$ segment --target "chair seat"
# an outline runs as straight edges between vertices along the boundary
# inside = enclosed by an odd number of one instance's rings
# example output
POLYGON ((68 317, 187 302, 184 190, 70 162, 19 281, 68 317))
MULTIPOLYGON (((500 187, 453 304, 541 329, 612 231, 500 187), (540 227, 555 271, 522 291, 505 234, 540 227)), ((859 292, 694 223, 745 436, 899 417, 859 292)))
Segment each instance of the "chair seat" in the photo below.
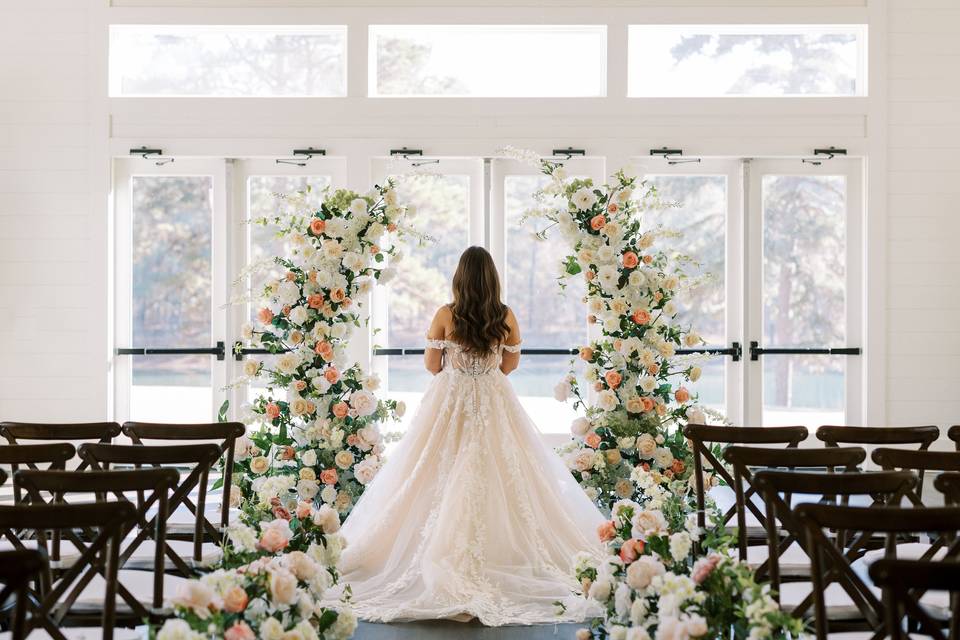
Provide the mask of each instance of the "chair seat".
MULTIPOLYGON (((946 591, 927 591, 919 601, 933 616, 946 619, 951 615, 950 600, 950 593, 946 591)), ((875 549, 867 552, 860 558, 851 564, 851 568, 864 583, 868 585, 878 598, 882 598, 881 590, 874 586, 869 575, 869 566, 875 561, 885 557, 885 549, 875 549)), ((896 545, 897 559, 919 559, 931 546, 927 543, 906 543, 896 545)), ((942 560, 946 553, 947 548, 941 548, 933 556, 932 560, 942 560)))
MULTIPOLYGON (((829 619, 839 620, 858 619, 863 616, 856 604, 839 584, 833 583, 826 588, 827 615, 829 619)), ((812 591, 813 585, 809 582, 790 582, 781 584, 781 592, 780 599, 782 610, 790 612, 797 608, 812 591)), ((814 610, 812 603, 805 614, 812 617, 814 610)))
MULTIPOLYGON (((60 560, 56 562, 52 560, 52 553, 50 560, 50 566, 53 568, 66 568, 72 565, 80 557, 80 552, 72 542, 62 539, 60 545, 60 560)), ((0 552, 18 549, 9 540, 5 539, 0 540, 0 552)), ((38 540, 22 540, 21 542, 26 549, 34 550, 38 548, 38 540)), ((46 549, 51 550, 52 542, 48 539, 46 549)))
MULTIPOLYGON (((810 559, 799 545, 793 542, 779 558, 779 568, 782 576, 810 576, 810 559)), ((769 547, 765 545, 747 546, 747 554, 746 563, 751 569, 756 570, 769 558, 769 547)), ((739 558, 739 550, 734 548, 729 551, 731 556, 739 558)))
MULTIPOLYGON (((154 573, 150 571, 140 571, 121 568, 118 572, 118 583, 124 585, 136 599, 149 609, 153 599, 153 585, 154 573)), ((105 583, 101 575, 97 574, 83 590, 71 609, 80 611, 101 610, 105 598, 105 583)), ((166 608, 183 583, 187 582, 186 578, 173 575, 165 575, 163 587, 163 603, 166 608)), ((118 615, 130 611, 129 606, 118 594, 116 599, 118 615)))
MULTIPOLYGON (((212 567, 218 563, 222 557, 222 549, 212 542, 203 542, 201 550, 201 559, 199 563, 194 562, 193 555, 193 542, 185 540, 167 540, 168 545, 189 567, 208 568, 212 567)), ((149 539, 142 542, 123 566, 125 569, 152 570, 154 566, 156 544, 153 540, 149 539)), ((165 565, 167 570, 172 570, 176 568, 170 558, 165 556, 165 565)))

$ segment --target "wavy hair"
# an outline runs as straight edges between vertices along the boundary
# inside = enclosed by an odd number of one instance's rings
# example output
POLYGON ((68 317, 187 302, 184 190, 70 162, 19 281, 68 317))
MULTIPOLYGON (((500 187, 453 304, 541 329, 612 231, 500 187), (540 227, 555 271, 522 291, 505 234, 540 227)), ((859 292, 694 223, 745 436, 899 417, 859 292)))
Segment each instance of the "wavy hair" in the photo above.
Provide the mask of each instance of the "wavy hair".
POLYGON ((452 283, 453 302, 449 305, 452 312, 453 322, 452 336, 468 353, 483 354, 491 352, 506 339, 511 332, 506 320, 509 308, 501 302, 499 277, 494 263, 489 253, 483 247, 471 246, 461 256, 452 283))

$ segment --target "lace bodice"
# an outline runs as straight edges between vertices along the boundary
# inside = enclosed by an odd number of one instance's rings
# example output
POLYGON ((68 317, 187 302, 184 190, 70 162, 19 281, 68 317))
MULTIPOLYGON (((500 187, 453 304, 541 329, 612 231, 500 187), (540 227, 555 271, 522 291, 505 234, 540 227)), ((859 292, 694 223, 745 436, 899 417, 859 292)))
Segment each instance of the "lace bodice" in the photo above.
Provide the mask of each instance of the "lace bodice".
POLYGON ((473 376, 483 375, 499 369, 503 351, 520 352, 520 344, 512 345, 502 344, 497 348, 483 355, 477 355, 465 352, 459 344, 453 341, 426 339, 426 347, 444 350, 446 354, 444 365, 444 370, 453 370, 473 376))

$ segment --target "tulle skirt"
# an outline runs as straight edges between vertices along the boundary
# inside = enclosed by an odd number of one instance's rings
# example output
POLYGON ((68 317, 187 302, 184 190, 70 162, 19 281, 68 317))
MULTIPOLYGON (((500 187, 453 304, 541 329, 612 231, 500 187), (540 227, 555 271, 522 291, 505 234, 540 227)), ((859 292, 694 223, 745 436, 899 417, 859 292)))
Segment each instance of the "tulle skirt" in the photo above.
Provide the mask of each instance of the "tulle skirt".
POLYGON ((342 580, 351 587, 354 610, 361 619, 380 621, 477 617, 484 625, 531 624, 579 620, 585 616, 585 600, 570 596, 577 587, 571 568, 577 552, 602 553, 596 530, 604 517, 584 493, 559 457, 542 442, 538 431, 521 406, 507 378, 498 370, 475 376, 448 368, 434 377, 405 436, 353 510, 341 531, 348 542, 341 561, 342 580))

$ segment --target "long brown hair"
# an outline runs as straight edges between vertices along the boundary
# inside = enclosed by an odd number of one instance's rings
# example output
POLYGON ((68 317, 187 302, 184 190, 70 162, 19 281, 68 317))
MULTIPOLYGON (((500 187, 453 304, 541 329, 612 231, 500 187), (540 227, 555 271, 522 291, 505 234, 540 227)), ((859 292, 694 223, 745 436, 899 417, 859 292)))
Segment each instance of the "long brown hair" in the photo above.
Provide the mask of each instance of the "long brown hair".
POLYGON ((452 283, 453 301, 450 305, 453 318, 452 337, 468 352, 480 354, 488 353, 505 340, 510 333, 510 328, 507 322, 508 308, 500 301, 500 285, 497 270, 490 254, 483 247, 471 246, 461 256, 452 283))

